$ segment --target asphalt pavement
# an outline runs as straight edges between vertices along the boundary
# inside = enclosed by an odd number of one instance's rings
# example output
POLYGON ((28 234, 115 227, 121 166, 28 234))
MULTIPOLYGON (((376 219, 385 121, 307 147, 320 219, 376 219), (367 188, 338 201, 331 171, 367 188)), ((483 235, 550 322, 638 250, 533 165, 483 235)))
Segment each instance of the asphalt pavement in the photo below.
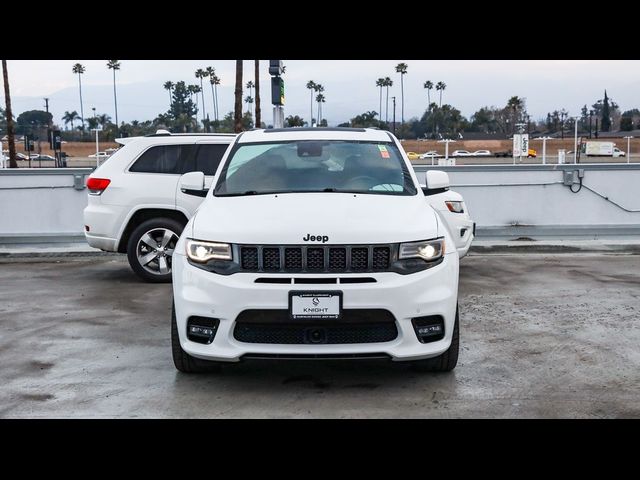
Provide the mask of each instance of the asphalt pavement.
POLYGON ((406 418, 477 417, 522 418, 598 418, 639 417, 640 349, 640 255, 618 251, 594 253, 475 254, 462 260, 460 285, 461 349, 458 367, 451 374, 418 373, 406 365, 382 361, 284 361, 249 361, 225 368, 218 374, 187 375, 177 372, 172 365, 169 336, 171 285, 148 285, 135 278, 123 256, 7 256, 0 258, 0 380, 0 418, 179 418, 206 417, 229 418, 360 418, 371 417, 406 418))

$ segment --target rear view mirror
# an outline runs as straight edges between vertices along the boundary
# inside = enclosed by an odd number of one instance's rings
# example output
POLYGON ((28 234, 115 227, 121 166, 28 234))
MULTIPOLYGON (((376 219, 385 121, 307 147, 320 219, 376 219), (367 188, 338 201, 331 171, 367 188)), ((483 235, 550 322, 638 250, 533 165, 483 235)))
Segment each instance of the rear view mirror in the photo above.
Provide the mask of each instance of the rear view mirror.
POLYGON ((450 186, 450 182, 448 174, 446 172, 437 170, 429 170, 426 174, 426 186, 428 190, 447 190, 450 186))
POLYGON ((179 182, 180 188, 183 193, 190 195, 205 197, 208 191, 205 188, 205 176, 203 172, 197 171, 189 172, 182 175, 179 182))
POLYGON ((323 152, 323 143, 315 141, 304 141, 300 142, 297 142, 297 153, 298 157, 321 157, 323 152))

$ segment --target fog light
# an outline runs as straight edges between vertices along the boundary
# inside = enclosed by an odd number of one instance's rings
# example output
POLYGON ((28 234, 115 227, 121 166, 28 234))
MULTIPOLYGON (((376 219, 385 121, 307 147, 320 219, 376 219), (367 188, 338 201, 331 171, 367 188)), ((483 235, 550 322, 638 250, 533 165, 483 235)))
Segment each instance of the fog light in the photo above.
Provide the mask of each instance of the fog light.
POLYGON ((436 341, 444 338, 444 322, 443 317, 437 315, 433 316, 428 316, 413 318, 412 321, 413 326, 418 339, 421 343, 426 343, 436 341))
POLYGON ((187 329, 187 338, 194 342, 205 344, 211 344, 217 331, 219 320, 210 318, 200 317, 192 317, 188 320, 187 329))

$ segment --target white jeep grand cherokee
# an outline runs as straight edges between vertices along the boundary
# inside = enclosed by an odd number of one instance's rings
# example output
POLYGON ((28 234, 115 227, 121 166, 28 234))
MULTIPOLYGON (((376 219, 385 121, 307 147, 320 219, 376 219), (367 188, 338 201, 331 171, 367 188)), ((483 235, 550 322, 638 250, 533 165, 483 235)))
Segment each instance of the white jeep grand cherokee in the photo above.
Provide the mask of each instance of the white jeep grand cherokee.
MULTIPOLYGON (((396 137, 385 131, 370 129, 295 128, 291 129, 252 130, 239 135, 224 157, 203 203, 186 225, 173 253, 172 351, 176 368, 183 372, 203 371, 246 358, 360 358, 385 357, 400 361, 414 361, 427 371, 451 371, 457 363, 459 335, 457 302, 459 255, 453 235, 441 212, 429 206, 410 163, 396 137)), ((186 194, 201 195, 208 189, 202 172, 189 172, 180 179, 180 190, 186 194)), ((444 172, 429 172, 433 178, 443 180, 444 172)), ((449 186, 442 184, 435 194, 449 186)))
POLYGON ((184 226, 201 202, 203 198, 182 193, 178 187, 179 177, 184 173, 197 170, 204 173, 206 185, 210 185, 221 158, 235 138, 236 134, 173 134, 160 130, 157 134, 144 137, 133 137, 116 140, 124 145, 90 175, 87 181, 88 193, 88 205, 84 211, 85 237, 90 246, 107 251, 126 253, 130 264, 135 273, 145 280, 152 282, 167 282, 171 280, 172 252, 184 226))

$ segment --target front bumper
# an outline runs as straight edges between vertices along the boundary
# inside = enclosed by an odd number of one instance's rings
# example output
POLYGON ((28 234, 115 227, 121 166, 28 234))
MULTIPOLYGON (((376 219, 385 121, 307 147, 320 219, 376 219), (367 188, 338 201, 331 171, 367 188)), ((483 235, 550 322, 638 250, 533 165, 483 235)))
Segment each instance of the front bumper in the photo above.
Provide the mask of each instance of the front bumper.
POLYGON ((377 283, 351 284, 266 284, 253 282, 260 277, 344 277, 363 276, 356 274, 339 274, 333 275, 240 273, 224 276, 208 272, 190 265, 184 255, 176 252, 173 257, 173 286, 176 317, 181 346, 190 355, 203 359, 237 362, 244 356, 307 356, 311 355, 342 356, 384 354, 395 360, 412 360, 438 356, 450 347, 457 304, 458 282, 458 252, 448 253, 440 265, 418 273, 406 275, 391 273, 367 273, 366 276, 375 278, 377 283), (386 309, 395 317, 398 336, 393 341, 374 343, 340 344, 265 344, 241 342, 234 338, 235 320, 243 310, 280 310, 288 308, 288 295, 290 290, 320 291, 329 290, 342 290, 344 309, 386 309), (186 334, 187 319, 192 316, 219 318, 219 325, 213 343, 206 345, 188 340, 186 334), (430 343, 421 343, 416 336, 411 318, 440 314, 444 318, 445 330, 444 338, 430 343))

